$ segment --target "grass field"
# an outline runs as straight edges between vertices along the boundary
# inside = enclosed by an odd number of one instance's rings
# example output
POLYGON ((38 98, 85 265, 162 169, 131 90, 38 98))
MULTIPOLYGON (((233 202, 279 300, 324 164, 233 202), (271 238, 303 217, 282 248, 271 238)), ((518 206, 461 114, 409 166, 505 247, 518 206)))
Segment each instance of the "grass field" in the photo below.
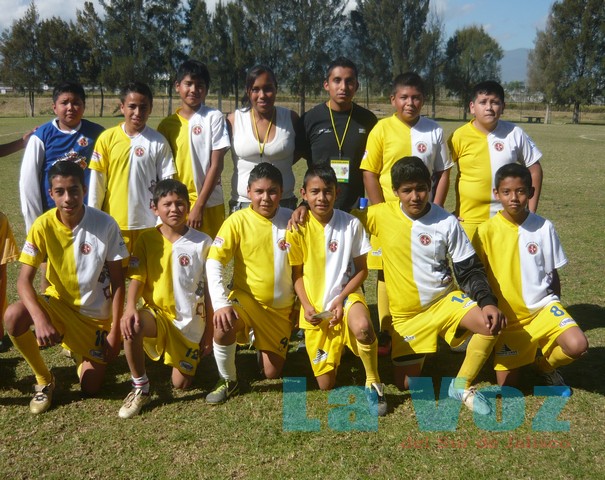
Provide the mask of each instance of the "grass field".
MULTIPOLYGON (((239 376, 246 381, 243 394, 220 406, 207 406, 202 399, 218 378, 213 360, 206 359, 199 370, 194 389, 177 395, 170 388, 168 367, 147 361, 154 395, 151 405, 141 416, 124 422, 116 414, 130 388, 127 364, 123 355, 110 366, 104 395, 97 399, 81 399, 74 366, 54 348, 43 352, 57 379, 59 387, 52 410, 40 416, 29 415, 28 406, 33 378, 29 369, 13 348, 0 356, 0 477, 5 478, 358 478, 549 478, 553 479, 602 478, 605 474, 605 401, 605 331, 603 265, 605 231, 602 212, 605 207, 604 125, 523 125, 544 153, 542 162, 545 176, 539 212, 555 223, 570 262, 562 271, 563 301, 590 339, 590 350, 586 356, 561 371, 575 392, 556 419, 569 424, 568 431, 533 431, 532 421, 546 400, 532 395, 536 373, 527 368, 521 388, 526 398, 513 403, 522 416, 516 429, 495 432, 475 423, 472 414, 463 408, 455 431, 421 431, 409 393, 395 390, 388 360, 380 359, 381 374, 387 386, 390 415, 379 419, 377 431, 334 431, 330 418, 337 411, 328 394, 317 390, 305 354, 290 352, 283 376, 306 376, 308 391, 305 417, 320 420, 319 432, 285 432, 282 420, 282 381, 261 380, 256 372, 254 351, 241 351, 237 359, 239 376)), ((0 209, 8 215, 19 244, 25 239, 18 198, 19 153, 0 160, 0 209)), ((433 377, 438 392, 440 378, 455 374, 463 358, 443 347, 426 364, 426 375, 433 377)), ((0 143, 8 142, 33 125, 46 121, 48 117, 0 119, 0 143)), ((338 373, 338 386, 363 385, 364 373, 357 358, 347 355, 338 373)), ((9 301, 16 301, 15 282, 18 266, 12 263, 9 267, 9 301)), ((494 382, 493 372, 486 366, 478 380, 484 388, 494 382)), ((229 155, 223 177, 227 192, 232 167, 229 155)), ((460 125, 460 121, 442 121, 447 135, 460 125)), ((118 119, 105 117, 96 121, 111 126, 118 119)), ((499 410, 497 420, 509 419, 509 410, 499 410)), ((367 289, 370 305, 374 302, 370 278, 367 289)), ((299 180, 304 167, 301 162, 296 169, 299 180)), ((152 117, 150 124, 156 126, 161 118, 152 117)), ((452 189, 447 206, 454 205, 452 189)))

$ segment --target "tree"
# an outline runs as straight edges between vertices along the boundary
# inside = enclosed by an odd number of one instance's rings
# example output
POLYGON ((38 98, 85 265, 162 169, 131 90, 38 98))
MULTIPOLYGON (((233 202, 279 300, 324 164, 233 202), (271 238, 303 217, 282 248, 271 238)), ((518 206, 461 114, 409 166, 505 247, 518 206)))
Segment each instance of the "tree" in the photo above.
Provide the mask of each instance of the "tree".
POLYGON ((39 13, 33 0, 22 19, 13 22, 12 28, 3 31, 0 42, 0 54, 2 58, 1 74, 4 81, 12 86, 18 91, 27 93, 31 116, 35 115, 35 93, 40 91, 44 80, 44 73, 42 67, 42 57, 38 42, 40 32, 39 13))
POLYGON ((412 70, 419 72, 424 68, 424 58, 421 53, 421 38, 429 10, 429 0, 357 0, 357 10, 363 18, 367 32, 367 36, 357 41, 365 42, 367 46, 361 46, 373 53, 374 62, 384 74, 379 79, 382 87, 389 85, 394 77, 401 73, 412 70), (388 70, 380 69, 383 65, 387 65, 388 70))
POLYGON ((89 55, 88 45, 80 35, 72 21, 68 23, 56 17, 41 21, 39 28, 38 44, 42 62, 43 82, 48 85, 55 85, 65 81, 74 81, 79 82, 85 60, 89 55))
POLYGON ((499 63, 503 55, 502 49, 496 41, 480 27, 472 26, 456 31, 452 37, 448 40, 446 48, 446 59, 444 67, 444 75, 445 85, 451 94, 457 95, 463 103, 464 111, 464 120, 466 120, 469 106, 471 91, 474 85, 482 81, 490 79, 499 81, 500 75, 499 63))
POLYGON ((542 92, 546 101, 562 105, 573 105, 573 123, 579 123, 580 104, 590 104, 594 98, 603 94, 605 87, 605 19, 605 0, 562 0, 553 4, 545 30, 538 32, 535 42, 535 46, 528 58, 529 82, 531 90, 542 92))
POLYGON ((433 120, 436 116, 436 107, 437 87, 441 82, 445 60, 444 41, 444 25, 442 20, 436 12, 431 12, 426 29, 422 32, 420 51, 425 60, 424 67, 420 72, 425 82, 426 88, 426 93, 430 95, 431 99, 431 112, 433 120))
POLYGON ((104 111, 104 94, 105 78, 111 62, 107 46, 104 24, 97 13, 92 2, 85 2, 83 10, 76 10, 77 17, 76 26, 82 40, 82 47, 87 49, 88 54, 83 61, 81 81, 93 87, 98 87, 101 95, 101 102, 99 116, 103 117, 104 111))

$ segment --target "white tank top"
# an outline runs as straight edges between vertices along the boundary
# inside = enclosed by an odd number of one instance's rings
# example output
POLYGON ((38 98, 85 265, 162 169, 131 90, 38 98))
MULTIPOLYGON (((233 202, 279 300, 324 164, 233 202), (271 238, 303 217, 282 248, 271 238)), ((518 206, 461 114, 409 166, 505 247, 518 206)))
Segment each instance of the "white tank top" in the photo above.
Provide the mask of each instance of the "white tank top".
POLYGON ((295 176, 292 169, 295 144, 295 135, 290 110, 282 107, 276 107, 275 134, 274 138, 265 144, 263 156, 260 156, 259 145, 254 133, 249 110, 235 110, 234 115, 234 133, 232 143, 232 156, 234 167, 231 183, 232 187, 231 200, 238 202, 249 202, 250 200, 247 195, 247 188, 250 172, 261 161, 271 163, 279 169, 283 177, 283 199, 288 199, 294 197, 295 176))

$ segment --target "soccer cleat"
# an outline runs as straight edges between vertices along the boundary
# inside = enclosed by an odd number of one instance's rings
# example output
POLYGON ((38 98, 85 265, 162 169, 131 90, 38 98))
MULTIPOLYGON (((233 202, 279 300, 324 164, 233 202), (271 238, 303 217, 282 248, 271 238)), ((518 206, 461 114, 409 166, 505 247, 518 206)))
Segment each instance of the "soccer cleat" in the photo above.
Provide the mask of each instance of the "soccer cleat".
POLYGON ((384 391, 385 385, 382 383, 372 383, 370 387, 366 389, 366 395, 369 405, 370 411, 373 415, 377 415, 382 417, 387 415, 388 409, 386 398, 384 391))
POLYGON ((143 393, 142 389, 133 389, 126 397, 123 404, 118 413, 119 417, 125 419, 131 418, 139 414, 142 408, 146 405, 151 401, 151 396, 148 392, 147 394, 143 393))
POLYGON ((454 384, 455 379, 453 379, 450 384, 448 390, 448 396, 462 402, 470 410, 481 415, 486 415, 490 414, 492 410, 489 401, 474 387, 467 389, 460 389, 455 387, 454 384))
POLYGON ((239 385, 237 381, 230 381, 220 378, 213 390, 213 391, 206 396, 206 402, 210 404, 221 404, 227 401, 227 399, 239 393, 239 385))
POLYGON ((381 331, 378 335, 378 356, 384 357, 389 356, 391 352, 392 342, 391 337, 389 333, 385 331, 381 331))
POLYGON ((546 386, 557 387, 556 390, 559 396, 564 397, 570 397, 573 392, 571 388, 565 382, 563 378, 559 372, 555 369, 554 371, 548 372, 539 371, 539 374, 544 381, 546 386))
POLYGON ((51 383, 44 385, 34 385, 34 395, 32 399, 29 404, 30 412, 34 414, 39 414, 47 411, 50 407, 52 403, 52 398, 55 387, 55 380, 53 375, 51 383))

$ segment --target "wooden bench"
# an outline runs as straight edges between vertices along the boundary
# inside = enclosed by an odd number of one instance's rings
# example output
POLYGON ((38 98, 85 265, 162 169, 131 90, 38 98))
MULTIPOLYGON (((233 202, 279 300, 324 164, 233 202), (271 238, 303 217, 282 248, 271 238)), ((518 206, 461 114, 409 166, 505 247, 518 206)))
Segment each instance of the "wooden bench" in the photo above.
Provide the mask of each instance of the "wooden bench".
POLYGON ((524 116, 524 117, 527 121, 527 123, 542 123, 542 120, 545 118, 542 116, 537 116, 531 115, 533 116, 524 116))

